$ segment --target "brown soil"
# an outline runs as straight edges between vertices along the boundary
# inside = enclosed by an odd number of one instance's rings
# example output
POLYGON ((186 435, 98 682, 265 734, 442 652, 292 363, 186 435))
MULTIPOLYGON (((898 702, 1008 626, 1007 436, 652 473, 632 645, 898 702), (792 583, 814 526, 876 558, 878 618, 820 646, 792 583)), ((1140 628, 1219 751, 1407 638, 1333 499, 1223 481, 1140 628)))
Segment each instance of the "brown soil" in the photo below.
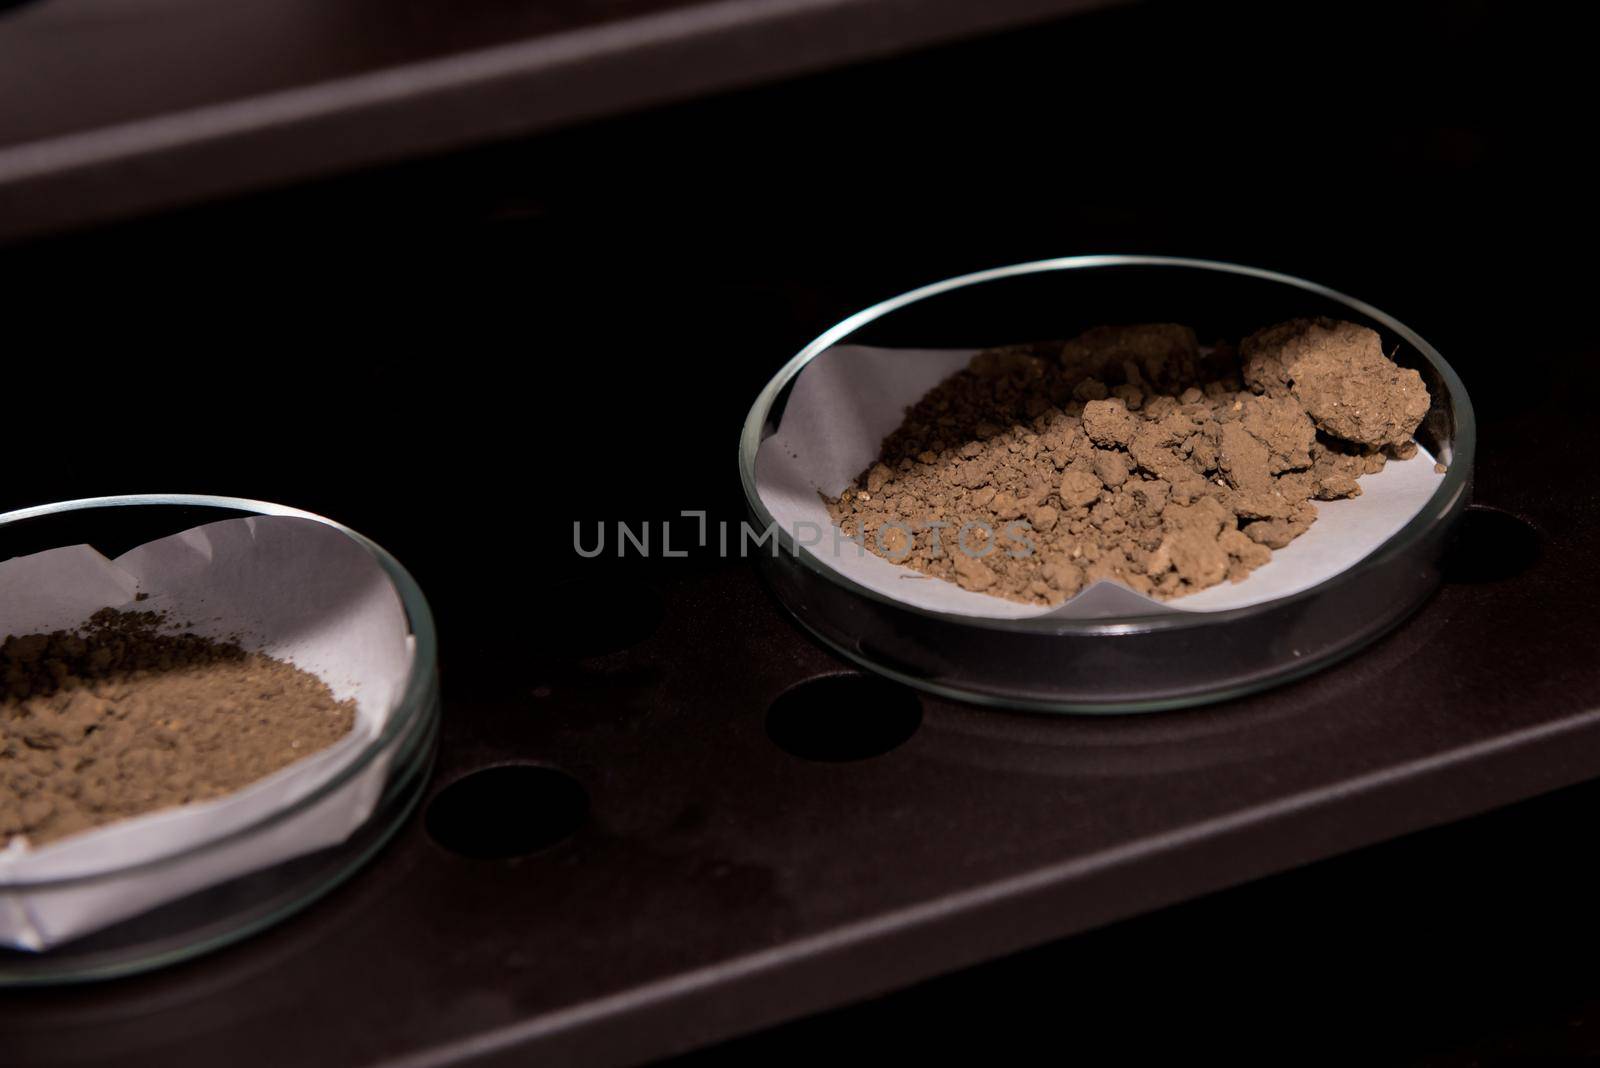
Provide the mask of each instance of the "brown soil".
POLYGON ((1093 581, 1110 578, 1158 599, 1182 596, 1227 580, 1239 582, 1316 521, 1316 502, 1360 495, 1359 477, 1381 469, 1387 456, 1409 458, 1417 448, 1411 437, 1429 407, 1428 393, 1416 371, 1400 368, 1384 356, 1375 331, 1329 320, 1294 320, 1252 334, 1236 350, 1223 344, 1203 356, 1192 329, 1170 323, 1096 328, 1069 342, 988 349, 908 409, 905 421, 883 443, 880 459, 827 506, 841 530, 888 559, 975 591, 1038 605, 1059 604, 1093 581))
POLYGON ((0 846, 17 834, 37 845, 122 818, 228 794, 332 743, 353 729, 355 702, 338 702, 321 679, 288 663, 224 642, 169 630, 158 613, 104 609, 75 631, 10 636, 0 646, 0 846))

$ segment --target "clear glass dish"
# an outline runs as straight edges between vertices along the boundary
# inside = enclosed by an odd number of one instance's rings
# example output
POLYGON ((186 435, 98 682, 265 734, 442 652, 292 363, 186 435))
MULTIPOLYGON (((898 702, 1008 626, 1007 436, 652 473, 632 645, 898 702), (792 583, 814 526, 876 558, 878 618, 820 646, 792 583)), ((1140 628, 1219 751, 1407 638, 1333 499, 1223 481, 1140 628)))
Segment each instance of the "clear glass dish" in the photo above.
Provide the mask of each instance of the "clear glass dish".
POLYGON ((34 507, 0 515, 0 560, 64 545, 88 543, 110 557, 142 543, 205 523, 248 515, 292 516, 314 520, 338 529, 369 552, 397 589, 414 639, 413 661, 401 701, 379 734, 327 782, 303 798, 235 832, 193 844, 138 864, 76 877, 24 883, 0 881, 0 903, 20 894, 70 896, 128 875, 176 865, 272 830, 325 799, 381 757, 389 761, 383 789, 368 819, 342 843, 218 884, 50 949, 36 953, 0 948, 0 985, 29 985, 111 977, 158 967, 231 943, 293 914, 349 877, 391 837, 417 803, 431 765, 439 714, 436 639, 431 612, 417 583, 391 555, 365 537, 325 518, 293 508, 252 500, 194 495, 164 494, 86 499, 34 507))
POLYGON ((777 524, 757 493, 755 463, 760 444, 777 429, 789 391, 802 369, 821 352, 843 343, 905 348, 972 348, 1067 337, 1102 323, 1169 321, 1193 325, 1202 339, 1238 338, 1262 326, 1293 317, 1328 315, 1377 329, 1396 362, 1420 371, 1434 399, 1416 437, 1449 469, 1421 512, 1362 561, 1310 589, 1263 603, 1219 612, 1147 614, 1090 619, 992 619, 934 611, 892 600, 841 575, 779 528, 777 553, 755 555, 776 596, 806 628, 849 660, 915 687, 961 699, 1026 710, 1095 713, 1139 712, 1186 706, 1242 695, 1309 673, 1359 650, 1409 616, 1437 586, 1447 536, 1470 502, 1476 434, 1472 405, 1458 376, 1434 348, 1403 323, 1359 300, 1292 276, 1234 264, 1168 257, 1103 255, 1061 258, 998 268, 934 283, 863 310, 826 331, 789 361, 757 396, 742 430, 739 464, 751 521, 761 530, 777 524))

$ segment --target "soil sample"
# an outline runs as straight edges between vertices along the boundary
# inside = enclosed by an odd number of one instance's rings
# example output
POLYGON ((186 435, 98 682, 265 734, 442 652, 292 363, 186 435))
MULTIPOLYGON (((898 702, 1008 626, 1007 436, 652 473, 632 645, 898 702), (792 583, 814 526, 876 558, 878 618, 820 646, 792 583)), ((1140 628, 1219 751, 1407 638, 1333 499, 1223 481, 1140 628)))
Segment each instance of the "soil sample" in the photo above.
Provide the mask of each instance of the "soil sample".
POLYGON ((1095 580, 1112 579, 1153 598, 1169 599, 1247 576, 1316 521, 1316 502, 1360 495, 1359 478, 1416 452, 1413 434, 1431 403, 1420 376, 1385 357, 1377 333, 1353 323, 1302 319, 1270 326, 1231 346, 1202 351, 1191 328, 1171 323, 1097 328, 1071 341, 987 349, 909 408, 903 424, 884 440, 879 460, 827 505, 835 524, 885 558, 975 591, 1037 605, 1058 605, 1095 580))
POLYGON ((357 710, 353 701, 337 701, 322 679, 289 663, 225 642, 171 630, 159 613, 103 609, 75 631, 10 636, 0 646, 0 848, 19 835, 38 845, 96 826, 159 809, 224 796, 328 746, 352 730, 357 710))

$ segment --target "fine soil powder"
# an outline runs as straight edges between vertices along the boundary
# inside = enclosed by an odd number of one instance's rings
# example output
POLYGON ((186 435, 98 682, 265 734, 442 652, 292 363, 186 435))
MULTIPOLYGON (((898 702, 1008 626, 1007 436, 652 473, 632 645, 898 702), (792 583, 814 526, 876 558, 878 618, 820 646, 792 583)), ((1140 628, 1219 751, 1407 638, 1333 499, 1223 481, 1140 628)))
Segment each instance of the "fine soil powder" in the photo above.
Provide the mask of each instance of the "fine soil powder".
POLYGON ((159 613, 103 609, 77 630, 7 637, 0 647, 0 848, 19 835, 37 845, 122 818, 228 794, 333 743, 354 728, 355 702, 337 701, 323 680, 289 663, 194 634, 172 632, 159 613))
POLYGON ((1071 341, 987 349, 916 403, 882 445, 879 460, 827 505, 834 523, 884 558, 971 590, 1032 604, 1057 605, 1094 581, 1109 578, 1159 600, 1182 596, 1228 580, 1239 582, 1314 523, 1317 501, 1359 496, 1359 477, 1417 452, 1412 436, 1429 408, 1429 395, 1418 372, 1399 367, 1384 355, 1376 332, 1344 321, 1299 319, 1267 327, 1233 347, 1222 343, 1203 353, 1191 328, 1171 323, 1097 328, 1071 341))

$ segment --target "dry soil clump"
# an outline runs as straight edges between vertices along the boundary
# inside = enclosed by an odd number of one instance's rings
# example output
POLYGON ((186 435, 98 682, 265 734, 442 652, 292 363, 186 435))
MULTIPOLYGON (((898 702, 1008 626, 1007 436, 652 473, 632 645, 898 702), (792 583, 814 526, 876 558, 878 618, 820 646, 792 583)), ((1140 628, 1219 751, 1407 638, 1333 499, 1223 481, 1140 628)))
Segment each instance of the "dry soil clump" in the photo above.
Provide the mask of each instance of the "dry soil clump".
POLYGON ((1360 495, 1359 477, 1382 469, 1387 457, 1409 458, 1417 448, 1411 437, 1429 408, 1429 395, 1417 372, 1399 367, 1383 354, 1378 334, 1362 326, 1323 319, 1283 322, 1246 337, 1237 350, 1222 344, 1205 353, 1188 327, 1168 323, 1096 328, 1071 341, 988 349, 909 408, 902 424, 884 440, 879 459, 827 506, 841 530, 888 559, 975 591, 1038 605, 1059 604, 1096 579, 1111 579, 1162 600, 1247 576, 1316 521, 1316 502, 1360 495))

